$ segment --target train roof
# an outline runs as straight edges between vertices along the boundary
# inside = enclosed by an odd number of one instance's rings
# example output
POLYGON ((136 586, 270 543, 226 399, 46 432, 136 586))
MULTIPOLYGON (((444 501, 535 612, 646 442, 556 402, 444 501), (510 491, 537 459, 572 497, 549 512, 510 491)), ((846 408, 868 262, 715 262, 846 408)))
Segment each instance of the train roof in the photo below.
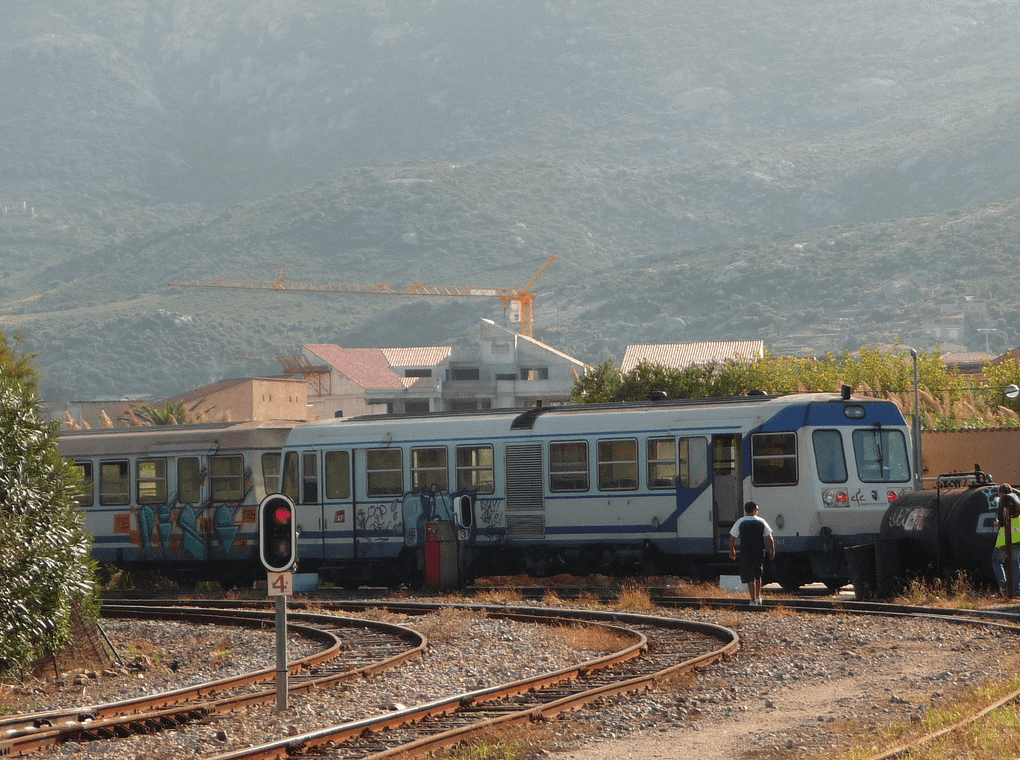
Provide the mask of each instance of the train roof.
MULTIPOLYGON (((747 420, 748 416, 761 420, 785 413, 800 418, 805 425, 809 409, 851 404, 878 405, 895 408, 893 402, 870 398, 821 393, 799 393, 779 396, 760 394, 732 397, 544 406, 459 412, 438 412, 403 415, 387 414, 321 420, 296 427, 287 443, 296 446, 310 445, 336 438, 360 438, 367 441, 404 428, 415 430, 414 436, 433 438, 466 435, 499 429, 510 435, 534 430, 538 432, 552 424, 566 432, 571 430, 591 432, 596 419, 604 420, 607 430, 619 424, 617 414, 634 416, 626 425, 651 429, 663 429, 686 420, 711 419, 747 420)), ((882 421, 889 424, 892 414, 882 421)), ((896 415, 902 421, 897 408, 896 415)))
POLYGON ((292 429, 302 423, 283 421, 248 421, 244 422, 209 423, 163 426, 145 426, 61 431, 58 443, 60 451, 66 456, 85 456, 93 454, 130 453, 159 453, 191 451, 208 453, 220 448, 253 446, 258 447, 280 447, 292 429))

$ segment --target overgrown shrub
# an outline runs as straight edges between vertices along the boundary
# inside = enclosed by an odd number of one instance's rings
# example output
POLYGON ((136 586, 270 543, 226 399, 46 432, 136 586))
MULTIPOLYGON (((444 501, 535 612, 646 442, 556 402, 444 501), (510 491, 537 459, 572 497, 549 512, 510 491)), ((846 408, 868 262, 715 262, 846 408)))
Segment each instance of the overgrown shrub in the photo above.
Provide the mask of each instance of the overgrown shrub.
POLYGON ((29 664, 47 651, 55 651, 70 641, 72 612, 78 605, 89 621, 95 617, 98 605, 89 542, 76 501, 80 488, 77 472, 57 451, 58 424, 45 422, 40 411, 34 372, 25 357, 15 356, 0 332, 0 675, 29 664))

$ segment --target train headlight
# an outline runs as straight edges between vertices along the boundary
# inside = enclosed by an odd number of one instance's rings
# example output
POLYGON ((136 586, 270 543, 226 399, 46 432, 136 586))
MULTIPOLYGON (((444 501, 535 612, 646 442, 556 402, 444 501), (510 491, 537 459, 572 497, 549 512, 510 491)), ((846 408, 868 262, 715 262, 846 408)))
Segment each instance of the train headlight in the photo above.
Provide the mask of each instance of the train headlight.
POLYGON ((842 489, 825 489, 822 494, 822 500, 825 507, 843 507, 847 506, 849 501, 847 492, 842 489))

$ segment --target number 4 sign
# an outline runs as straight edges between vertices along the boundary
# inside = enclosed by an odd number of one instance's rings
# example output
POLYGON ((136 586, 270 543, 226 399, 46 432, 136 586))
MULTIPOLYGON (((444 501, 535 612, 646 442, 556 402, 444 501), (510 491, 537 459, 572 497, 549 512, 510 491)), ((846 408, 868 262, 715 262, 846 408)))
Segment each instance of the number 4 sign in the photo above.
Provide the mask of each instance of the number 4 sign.
POLYGON ((268 597, 281 596, 289 596, 293 595, 293 573, 288 572, 280 573, 268 572, 267 577, 268 597))

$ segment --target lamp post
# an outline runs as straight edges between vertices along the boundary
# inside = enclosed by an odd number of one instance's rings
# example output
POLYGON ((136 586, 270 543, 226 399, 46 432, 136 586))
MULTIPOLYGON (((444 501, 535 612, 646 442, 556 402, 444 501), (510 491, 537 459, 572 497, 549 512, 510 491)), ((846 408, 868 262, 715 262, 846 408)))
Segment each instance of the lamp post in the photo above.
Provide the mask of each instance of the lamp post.
POLYGON ((921 434, 919 403, 919 387, 918 354, 916 349, 911 348, 910 352, 913 362, 914 408, 912 430, 914 457, 914 490, 921 490, 923 486, 923 476, 921 434))

